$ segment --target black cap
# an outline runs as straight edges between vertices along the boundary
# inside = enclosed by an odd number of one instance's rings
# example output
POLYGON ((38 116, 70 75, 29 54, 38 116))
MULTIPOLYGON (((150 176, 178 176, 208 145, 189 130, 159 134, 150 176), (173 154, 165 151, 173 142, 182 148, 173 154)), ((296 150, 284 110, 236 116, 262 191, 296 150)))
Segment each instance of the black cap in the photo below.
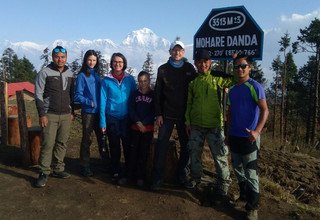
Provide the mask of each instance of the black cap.
POLYGON ((206 59, 208 60, 211 59, 211 56, 209 51, 204 49, 200 49, 196 51, 195 54, 194 58, 195 60, 206 59))

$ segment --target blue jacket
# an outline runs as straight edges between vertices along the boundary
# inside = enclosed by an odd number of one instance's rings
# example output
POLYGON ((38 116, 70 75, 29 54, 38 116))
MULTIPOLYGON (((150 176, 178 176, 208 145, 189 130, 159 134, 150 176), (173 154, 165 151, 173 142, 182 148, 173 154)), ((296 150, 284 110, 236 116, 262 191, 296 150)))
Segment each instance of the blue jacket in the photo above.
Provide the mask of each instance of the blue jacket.
POLYGON ((128 116, 128 112, 129 102, 129 98, 136 89, 136 84, 134 78, 129 74, 125 72, 124 76, 120 83, 118 80, 113 77, 111 73, 107 74, 107 76, 102 80, 101 84, 101 88, 100 123, 100 128, 106 128, 106 115, 109 115, 118 119, 122 119, 128 116))
POLYGON ((75 98, 75 102, 79 102, 81 104, 82 108, 82 112, 89 113, 98 113, 99 111, 100 99, 100 91, 101 85, 100 80, 101 82, 100 76, 96 73, 94 69, 90 69, 90 76, 86 76, 83 72, 79 73, 76 80, 75 98), (94 105, 94 107, 92 107, 92 102, 94 105))

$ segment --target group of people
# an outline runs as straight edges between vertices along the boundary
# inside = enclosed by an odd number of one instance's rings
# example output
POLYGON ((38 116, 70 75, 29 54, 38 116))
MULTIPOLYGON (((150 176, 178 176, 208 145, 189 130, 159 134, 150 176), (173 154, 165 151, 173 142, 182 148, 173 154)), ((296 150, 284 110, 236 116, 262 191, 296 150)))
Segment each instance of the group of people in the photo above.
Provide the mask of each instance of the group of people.
POLYGON ((164 179, 166 157, 173 128, 177 130, 180 146, 179 159, 176 171, 176 180, 182 187, 193 188, 200 183, 203 175, 202 162, 202 154, 205 141, 208 143, 216 169, 217 177, 215 194, 226 198, 231 181, 228 160, 229 148, 231 152, 232 163, 240 189, 240 195, 236 202, 244 201, 249 218, 256 218, 259 198, 259 182, 257 172, 257 160, 260 141, 260 135, 268 117, 268 109, 263 87, 249 76, 252 66, 252 58, 242 55, 234 55, 234 76, 212 70, 212 61, 209 51, 202 49, 195 51, 194 60, 195 68, 185 57, 185 45, 177 39, 170 45, 168 61, 159 67, 154 91, 150 86, 150 74, 142 70, 138 75, 138 88, 132 75, 126 72, 127 60, 122 53, 114 53, 110 60, 111 71, 103 77, 99 70, 99 59, 95 50, 89 50, 85 53, 82 66, 75 82, 72 73, 66 65, 67 53, 65 48, 58 46, 52 50, 52 63, 39 72, 36 79, 36 104, 39 115, 39 122, 43 130, 43 141, 39 160, 40 166, 40 173, 36 183, 36 187, 45 187, 49 175, 60 178, 67 178, 71 175, 64 171, 64 160, 73 112, 74 100, 82 105, 82 137, 80 151, 81 174, 87 177, 94 176, 90 164, 91 133, 95 132, 101 157, 105 164, 110 164, 112 178, 123 184, 134 181, 138 186, 145 186, 146 170, 146 163, 155 125, 159 128, 154 155, 152 190, 160 189, 164 179), (227 100, 227 117, 223 117, 222 95, 225 88, 229 88, 227 100), (122 147, 125 163, 123 170, 120 161, 122 147), (106 135, 108 139, 108 146, 104 141, 106 135))

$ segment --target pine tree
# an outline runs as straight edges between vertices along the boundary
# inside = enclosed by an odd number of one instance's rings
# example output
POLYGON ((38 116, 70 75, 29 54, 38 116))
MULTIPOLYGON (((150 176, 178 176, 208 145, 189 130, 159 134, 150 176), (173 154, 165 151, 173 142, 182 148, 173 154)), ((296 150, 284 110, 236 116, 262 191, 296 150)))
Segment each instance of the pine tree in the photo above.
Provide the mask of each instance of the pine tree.
POLYGON ((288 33, 285 33, 284 35, 278 43, 280 44, 280 50, 278 51, 283 52, 284 61, 281 73, 281 99, 280 118, 280 140, 281 144, 285 145, 286 144, 284 135, 285 131, 284 133, 285 118, 284 120, 285 114, 284 116, 285 109, 286 97, 287 87, 286 89, 287 83, 287 50, 290 45, 290 42, 291 38, 290 38, 288 33))
POLYGON ((79 62, 80 59, 79 58, 75 59, 74 61, 72 61, 70 65, 69 65, 72 72, 76 75, 77 75, 81 68, 81 64, 79 62))
POLYGON ((153 65, 152 54, 151 54, 148 52, 146 56, 146 61, 145 59, 144 63, 142 67, 142 70, 147 72, 151 75, 155 74, 153 72, 153 65))
POLYGON ((260 64, 258 64, 255 62, 253 62, 253 69, 250 74, 250 77, 262 84, 265 85, 267 81, 265 77, 264 78, 264 74, 260 64))
POLYGON ((18 59, 14 60, 14 62, 13 77, 11 81, 14 82, 21 82, 28 81, 32 83, 34 83, 36 76, 37 73, 35 69, 33 64, 25 57, 21 58, 23 59, 18 59))
MULTIPOLYGON (((272 87, 274 91, 273 93, 273 97, 272 102, 270 106, 273 106, 273 125, 272 123, 273 129, 272 128, 273 134, 273 138, 275 138, 276 130, 277 109, 278 101, 278 93, 280 81, 280 75, 282 64, 282 62, 279 55, 278 55, 276 59, 273 60, 272 64, 272 68, 271 68, 276 74, 274 78, 274 82, 275 83, 271 84, 271 89, 272 87)), ((269 102, 271 102, 271 99, 269 99, 269 102)))
POLYGON ((306 26, 304 29, 300 29, 300 34, 297 41, 293 44, 294 52, 308 52, 314 54, 316 64, 315 86, 313 93, 314 99, 314 107, 312 115, 312 120, 310 140, 313 144, 315 142, 317 129, 318 129, 319 119, 319 100, 320 66, 320 20, 316 17, 307 28, 306 26))
POLYGON ((44 62, 41 67, 41 69, 47 66, 50 62, 50 51, 48 47, 43 50, 43 54, 40 56, 40 60, 44 60, 44 62))
POLYGON ((128 67, 126 71, 130 74, 133 75, 134 71, 135 70, 131 67, 128 67))
POLYGON ((17 60, 17 56, 12 48, 8 48, 6 49, 5 49, 2 55, 1 62, 2 66, 1 64, 2 70, 1 75, 1 79, 4 81, 10 82, 12 78, 13 68, 13 63, 16 58, 17 60))
POLYGON ((99 73, 101 76, 105 76, 108 72, 109 74, 110 68, 110 63, 107 62, 106 59, 105 60, 101 53, 101 51, 96 51, 98 55, 99 63, 99 73))

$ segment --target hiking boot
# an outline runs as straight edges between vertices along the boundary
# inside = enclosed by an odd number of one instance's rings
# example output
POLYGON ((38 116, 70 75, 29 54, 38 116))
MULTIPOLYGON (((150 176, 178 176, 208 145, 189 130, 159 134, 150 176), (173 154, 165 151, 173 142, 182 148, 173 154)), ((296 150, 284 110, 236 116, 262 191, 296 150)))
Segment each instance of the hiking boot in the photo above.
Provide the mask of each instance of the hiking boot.
POLYGON ((144 185, 144 180, 140 179, 138 179, 137 182, 137 186, 139 187, 143 187, 144 185))
POLYGON ((162 184, 162 182, 160 181, 156 181, 150 186, 152 187, 150 187, 152 191, 156 191, 160 190, 160 188, 162 184))
POLYGON ((48 175, 43 173, 40 173, 38 179, 36 181, 35 186, 39 188, 43 187, 45 186, 47 181, 48 181, 48 175))
POLYGON ((58 171, 53 171, 52 175, 53 177, 65 179, 70 177, 71 175, 68 173, 64 171, 56 172, 58 171))
POLYGON ((189 183, 189 178, 187 176, 183 175, 181 176, 179 176, 177 180, 179 185, 184 186, 188 181, 189 183))
POLYGON ((111 178, 112 181, 118 181, 119 177, 119 174, 118 173, 114 173, 111 178))
POLYGON ((200 180, 196 180, 192 179, 190 180, 185 183, 184 182, 184 187, 186 187, 188 189, 192 189, 196 187, 201 181, 200 180))
POLYGON ((246 219, 249 220, 258 220, 258 211, 256 210, 248 210, 247 213, 246 219))
POLYGON ((125 185, 127 182, 127 178, 123 177, 124 178, 121 178, 118 180, 118 184, 121 185, 125 185))
POLYGON ((82 168, 81 174, 85 177, 92 177, 93 175, 93 173, 89 167, 86 167, 82 168))
POLYGON ((229 202, 229 198, 225 193, 224 195, 220 194, 215 194, 211 200, 211 205, 214 206, 219 206, 227 204, 229 202))
POLYGON ((237 209, 241 209, 245 207, 246 203, 246 199, 240 196, 240 197, 235 200, 230 200, 229 203, 233 208, 237 209))

